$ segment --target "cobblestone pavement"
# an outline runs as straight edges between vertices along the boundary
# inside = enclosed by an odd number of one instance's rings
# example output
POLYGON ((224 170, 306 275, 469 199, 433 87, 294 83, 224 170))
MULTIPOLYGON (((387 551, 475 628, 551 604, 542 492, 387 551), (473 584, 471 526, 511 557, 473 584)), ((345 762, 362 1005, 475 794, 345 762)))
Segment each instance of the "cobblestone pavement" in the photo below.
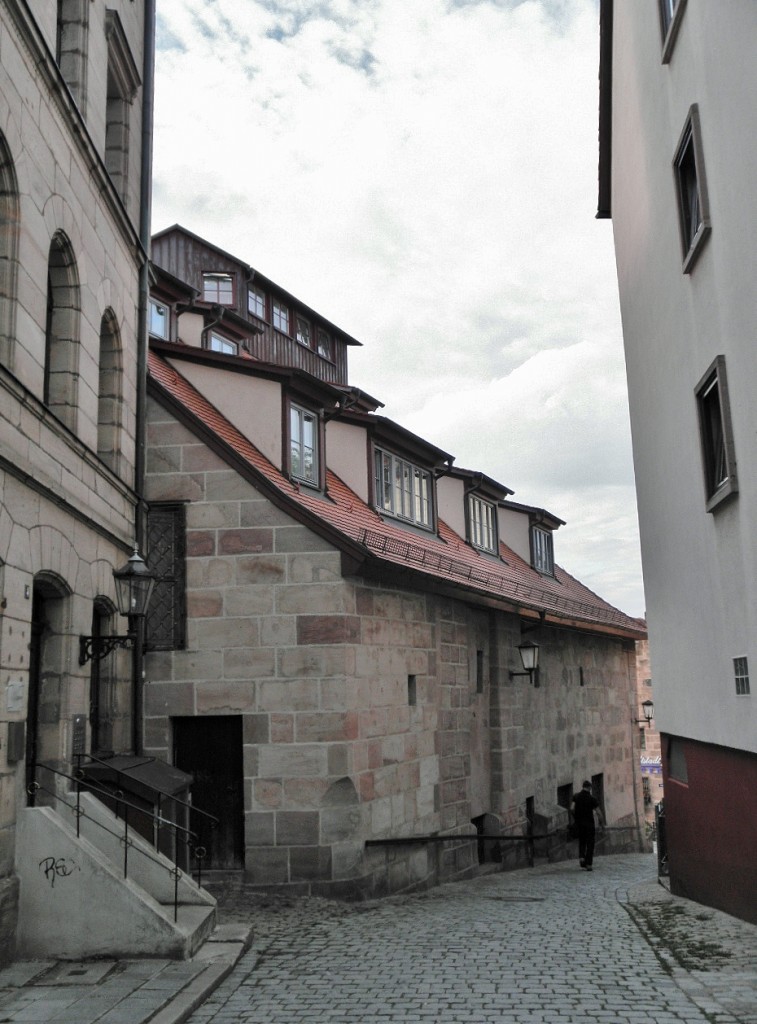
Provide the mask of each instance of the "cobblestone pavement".
POLYGON ((484 877, 411 896, 347 905, 326 900, 261 897, 232 882, 211 886, 220 901, 223 920, 244 920, 254 925, 253 945, 226 980, 190 1018, 191 1024, 384 1024, 415 1022, 442 1024, 581 1024, 592 1021, 601 1024, 757 1024, 757 928, 695 903, 673 897, 657 882, 653 857, 641 854, 599 858, 591 875, 569 862, 484 877))

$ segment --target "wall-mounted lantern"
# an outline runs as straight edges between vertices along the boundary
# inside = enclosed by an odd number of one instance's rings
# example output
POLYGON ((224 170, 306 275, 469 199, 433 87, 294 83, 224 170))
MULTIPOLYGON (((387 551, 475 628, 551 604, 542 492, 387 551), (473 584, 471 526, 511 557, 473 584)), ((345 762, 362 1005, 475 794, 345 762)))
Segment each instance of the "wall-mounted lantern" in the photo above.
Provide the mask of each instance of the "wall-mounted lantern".
POLYGON ((126 649, 133 646, 137 636, 136 621, 145 617, 155 582, 155 578, 136 548, 126 564, 119 569, 113 571, 119 613, 129 618, 129 630, 126 635, 98 636, 80 636, 79 664, 84 666, 90 659, 100 660, 116 649, 126 649))
POLYGON ((641 707, 643 718, 638 718, 634 719, 634 723, 644 726, 650 726, 654 716, 654 703, 650 698, 642 702, 641 707))
POLYGON ((527 675, 530 681, 534 682, 534 675, 538 672, 539 662, 539 645, 531 641, 525 641, 517 647, 521 660, 524 671, 520 672, 512 671, 509 672, 509 677, 522 676, 527 675))

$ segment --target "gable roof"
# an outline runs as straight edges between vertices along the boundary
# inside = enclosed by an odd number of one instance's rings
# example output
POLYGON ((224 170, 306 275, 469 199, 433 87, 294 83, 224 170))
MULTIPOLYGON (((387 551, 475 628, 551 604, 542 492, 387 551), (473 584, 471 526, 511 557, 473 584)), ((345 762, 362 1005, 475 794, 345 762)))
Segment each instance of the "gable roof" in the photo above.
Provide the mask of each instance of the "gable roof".
POLYGON ((440 519, 437 534, 405 529, 367 504, 333 472, 327 469, 327 497, 301 488, 286 477, 183 376, 155 351, 149 352, 149 392, 232 467, 261 490, 269 499, 341 550, 350 574, 387 578, 389 572, 393 581, 452 596, 475 604, 502 608, 530 618, 543 618, 544 622, 634 639, 647 635, 644 624, 608 604, 557 565, 554 578, 542 576, 505 544, 500 544, 501 560, 479 553, 440 519))

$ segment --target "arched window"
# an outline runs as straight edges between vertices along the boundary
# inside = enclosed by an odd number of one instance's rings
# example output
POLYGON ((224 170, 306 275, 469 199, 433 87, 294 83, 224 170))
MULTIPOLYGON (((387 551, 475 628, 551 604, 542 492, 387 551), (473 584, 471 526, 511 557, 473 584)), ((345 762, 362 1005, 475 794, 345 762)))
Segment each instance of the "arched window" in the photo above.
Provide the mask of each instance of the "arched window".
POLYGON ((117 320, 112 310, 108 308, 102 317, 100 329, 98 406, 97 429, 97 454, 114 472, 118 472, 120 459, 120 436, 122 420, 122 358, 120 336, 117 320))
POLYGON ((50 246, 48 268, 44 402, 70 429, 75 430, 77 414, 80 300, 77 268, 69 240, 60 230, 54 236, 50 246))
POLYGON ((13 342, 15 334, 15 300, 16 292, 19 213, 18 191, 14 167, 3 135, 0 132, 0 365, 13 369, 13 342))

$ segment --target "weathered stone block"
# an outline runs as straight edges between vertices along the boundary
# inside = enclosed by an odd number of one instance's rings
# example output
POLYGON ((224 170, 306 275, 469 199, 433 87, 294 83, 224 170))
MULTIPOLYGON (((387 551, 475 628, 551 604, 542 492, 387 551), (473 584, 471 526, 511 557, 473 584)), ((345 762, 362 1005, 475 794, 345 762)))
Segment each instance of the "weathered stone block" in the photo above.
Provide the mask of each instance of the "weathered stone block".
POLYGON ((261 846, 268 847, 274 845, 275 831, 275 816, 273 812, 261 812, 253 811, 245 814, 245 840, 247 846, 256 847, 261 846))
POLYGON ((223 612, 223 597, 219 591, 189 591, 186 596, 187 606, 187 613, 190 618, 219 617, 223 612))
POLYGON ((261 554, 259 555, 247 555, 236 558, 234 562, 236 570, 236 580, 237 584, 269 585, 281 583, 285 580, 286 572, 286 559, 282 556, 261 554))
POLYGON ((269 529, 241 529, 219 530, 217 540, 219 554, 227 554, 231 555, 242 554, 269 553, 273 551, 273 531, 269 529))
POLYGON ((282 884, 289 882, 289 863, 288 850, 265 847, 250 847, 246 854, 245 861, 245 874, 252 884, 282 884))
POLYGON ((337 615, 298 615, 297 620, 297 642, 304 645, 317 644, 330 644, 357 643, 360 639, 360 620, 357 616, 337 615))
POLYGON ((211 531, 187 531, 186 538, 186 553, 188 558, 213 556, 216 552, 216 543, 215 532, 211 531))
POLYGON ((325 808, 321 810, 321 841, 325 844, 342 841, 353 840, 360 835, 362 827, 362 817, 360 807, 356 804, 351 806, 325 808))
POLYGON ((287 779, 283 781, 283 806, 288 810, 311 810, 320 806, 326 793, 329 789, 329 784, 327 778, 299 778, 297 779, 287 779))
POLYGON ((259 773, 260 777, 281 779, 292 778, 326 776, 327 756, 326 748, 321 745, 292 745, 273 745, 260 747, 259 773))
POLYGON ((237 647, 223 651, 223 674, 225 679, 246 678, 258 680, 273 677, 276 671, 275 652, 269 648, 259 647, 237 647))
POLYGON ((144 690, 144 709, 147 716, 169 715, 174 716, 190 716, 195 714, 194 699, 194 685, 190 683, 149 683, 144 690))
POLYGON ((319 814, 315 811, 277 811, 276 816, 276 846, 313 846, 318 845, 319 837, 319 814))
POLYGON ((319 687, 316 680, 301 680, 281 681, 261 681, 258 690, 258 711, 285 712, 315 710, 319 708, 319 687))
POLYGON ((275 551, 280 552, 315 552, 333 549, 329 542, 319 537, 306 527, 298 525, 276 527, 275 536, 275 551))
POLYGON ((332 856, 330 847, 291 847, 290 852, 290 875, 293 882, 297 881, 322 880, 331 878, 331 868, 332 856))
POLYGON ((270 716, 266 714, 245 714, 243 718, 243 744, 261 744, 270 742, 270 716))
POLYGON ((234 714, 246 712, 255 704, 255 687, 253 682, 249 681, 232 682, 224 681, 210 681, 196 683, 196 710, 198 714, 234 714))
POLYGON ((323 742, 328 741, 351 740, 357 738, 358 732, 358 713, 316 712, 314 713, 298 713, 295 717, 295 736, 297 742, 323 742))
POLYGON ((292 743, 294 740, 294 714, 271 713, 270 717, 271 721, 271 743, 292 743))

